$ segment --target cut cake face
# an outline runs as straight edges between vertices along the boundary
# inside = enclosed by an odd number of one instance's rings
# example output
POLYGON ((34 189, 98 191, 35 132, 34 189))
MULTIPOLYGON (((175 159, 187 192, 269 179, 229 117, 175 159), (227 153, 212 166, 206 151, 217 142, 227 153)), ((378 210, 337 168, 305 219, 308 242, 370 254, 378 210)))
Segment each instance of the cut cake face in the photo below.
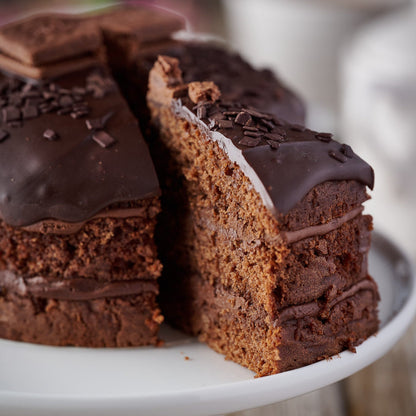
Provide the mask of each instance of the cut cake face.
POLYGON ((0 178, 0 260, 1 312, 0 336, 9 339, 55 345, 71 345, 95 347, 119 347, 155 344, 159 342, 157 334, 162 318, 156 299, 161 266, 153 238, 157 215, 160 210, 158 179, 146 143, 107 66, 94 57, 104 47, 100 29, 91 19, 53 15, 37 16, 0 28, 2 51, 16 50, 6 58, 14 64, 1 67, 14 75, 1 75, 0 84, 1 119, 0 178), (82 60, 82 70, 77 66, 82 60))

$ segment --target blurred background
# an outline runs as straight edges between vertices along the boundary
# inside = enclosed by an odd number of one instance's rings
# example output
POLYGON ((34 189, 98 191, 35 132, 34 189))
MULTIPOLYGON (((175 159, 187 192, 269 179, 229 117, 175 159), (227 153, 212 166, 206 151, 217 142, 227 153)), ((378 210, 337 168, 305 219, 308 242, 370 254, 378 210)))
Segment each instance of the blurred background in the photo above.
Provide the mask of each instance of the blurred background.
MULTIPOLYGON (((214 34, 223 38, 256 66, 269 66, 305 100, 308 110, 308 127, 321 131, 327 130, 335 133, 339 141, 351 144, 354 150, 373 165, 376 176, 376 186, 366 210, 374 216, 376 230, 383 232, 396 242, 416 260, 416 0, 160 0, 143 2, 156 4, 176 10, 185 15, 194 31, 214 34)), ((341 415, 364 416, 416 415, 416 323, 404 338, 384 359, 342 382, 297 399, 256 411, 238 413, 245 416, 298 415, 341 415)), ((115 3, 110 1, 16 0, 0 0, 0 25, 27 14, 48 10, 79 12, 106 6, 115 3)))
MULTIPOLYGON (((374 216, 376 228, 388 234, 416 259, 416 226, 414 211, 416 207, 416 104, 416 0, 175 0, 148 0, 141 3, 152 3, 176 10, 185 15, 194 31, 211 33, 224 38, 255 65, 272 67, 278 75, 303 97, 308 107, 308 126, 317 130, 335 132, 338 140, 351 144, 357 152, 370 162, 376 171, 376 186, 367 208, 374 216)), ((0 0, 0 25, 18 17, 45 10, 77 12, 107 6, 115 2, 99 0, 82 1, 54 0, 0 0)))

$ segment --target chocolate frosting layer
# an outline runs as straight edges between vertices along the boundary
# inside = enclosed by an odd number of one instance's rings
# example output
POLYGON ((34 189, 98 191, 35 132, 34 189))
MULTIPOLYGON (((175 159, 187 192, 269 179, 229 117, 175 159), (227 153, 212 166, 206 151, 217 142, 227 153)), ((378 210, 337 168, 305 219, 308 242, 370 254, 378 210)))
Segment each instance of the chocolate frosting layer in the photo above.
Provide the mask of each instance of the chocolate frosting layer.
POLYGON ((10 271, 4 270, 0 272, 0 290, 14 291, 21 296, 25 296, 30 295, 35 297, 62 300, 78 301, 82 300, 84 301, 103 298, 124 296, 147 292, 158 293, 158 285, 156 281, 151 279, 142 279, 123 281, 104 282, 91 279, 79 278, 56 280, 39 276, 28 278, 16 275, 10 271))
POLYGON ((148 149, 133 117, 110 75, 102 67, 82 71, 56 79, 53 83, 42 83, 23 82, 0 75, 0 104, 2 116, 0 123, 0 203, 0 218, 12 226, 26 226, 45 219, 53 219, 71 222, 81 222, 89 219, 108 206, 116 203, 147 198, 159 194, 158 181, 148 149))
POLYGON ((289 244, 291 244, 310 237, 323 235, 337 229, 342 226, 346 222, 351 220, 360 214, 361 214, 365 207, 359 207, 352 210, 343 216, 332 220, 327 223, 323 224, 310 226, 300 229, 292 231, 285 231, 281 232, 283 239, 289 244))
POLYGON ((361 291, 370 291, 373 295, 374 299, 379 300, 379 296, 376 283, 369 277, 368 277, 353 285, 348 289, 339 294, 335 292, 330 297, 326 299, 325 303, 321 304, 317 301, 307 303, 299 305, 290 306, 280 311, 278 321, 280 324, 293 319, 302 319, 308 316, 317 316, 318 314, 323 317, 327 317, 334 306, 339 303, 361 291))

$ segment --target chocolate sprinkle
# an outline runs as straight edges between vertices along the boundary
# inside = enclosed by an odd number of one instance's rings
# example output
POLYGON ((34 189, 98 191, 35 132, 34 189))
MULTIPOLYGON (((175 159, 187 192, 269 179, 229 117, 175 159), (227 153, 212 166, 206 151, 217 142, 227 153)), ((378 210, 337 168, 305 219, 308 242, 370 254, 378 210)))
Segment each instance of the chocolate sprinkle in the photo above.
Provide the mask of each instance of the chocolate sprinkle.
POLYGON ((7 106, 9 107, 6 107, 2 110, 3 120, 5 122, 13 121, 18 120, 21 118, 21 114, 20 110, 16 107, 12 106, 7 106))
POLYGON ((53 104, 49 104, 51 105, 47 105, 39 106, 40 111, 45 114, 45 113, 49 113, 57 109, 57 106, 53 104))
POLYGON ((219 120, 218 123, 218 125, 220 128, 227 129, 233 128, 233 122, 229 120, 219 120))
POLYGON ((251 127, 255 126, 254 120, 250 117, 250 118, 245 124, 246 127, 251 127))
POLYGON ((0 129, 0 143, 6 140, 9 136, 9 132, 3 129, 0 129))
POLYGON ((290 126, 290 128, 292 131, 303 132, 307 129, 303 126, 298 124, 294 124, 290 126))
POLYGON ((111 111, 109 112, 101 118, 101 122, 103 126, 103 129, 107 123, 112 116, 114 115, 114 111, 111 111))
POLYGON ((7 123, 8 126, 10 127, 17 128, 22 127, 23 124, 21 120, 15 120, 17 121, 12 121, 7 123))
POLYGON ((243 109, 243 111, 247 113, 256 118, 268 120, 272 120, 273 118, 273 116, 269 114, 262 113, 256 110, 250 108, 248 109, 243 109))
POLYGON ((17 106, 18 107, 22 105, 23 101, 23 100, 22 96, 18 93, 14 93, 9 96, 9 105, 13 106, 17 106))
POLYGON ((246 112, 242 112, 238 113, 235 119, 235 123, 237 124, 244 125, 250 120, 252 120, 251 116, 246 112))
POLYGON ((22 118, 25 120, 29 119, 36 118, 39 114, 37 107, 32 105, 28 105, 22 108, 22 118))
POLYGON ((246 130, 244 132, 244 136, 255 137, 262 137, 263 135, 263 133, 259 132, 252 131, 246 130))
POLYGON ((264 136, 265 138, 275 142, 281 142, 285 141, 286 138, 285 135, 283 135, 277 132, 278 133, 272 132, 274 133, 266 133, 264 136))
POLYGON ((327 142, 327 143, 331 141, 333 136, 331 133, 316 133, 315 136, 315 138, 323 142, 327 142))
POLYGON ((62 107, 68 107, 72 105, 73 105, 73 99, 68 95, 63 95, 59 100, 59 105, 62 107))
POLYGON ((104 127, 104 126, 101 119, 87 119, 85 122, 88 129, 91 130, 96 130, 103 129, 104 127))
POLYGON ((65 108, 64 108, 57 111, 57 114, 60 115, 67 115, 72 112, 72 109, 69 107, 65 108))
POLYGON ((59 95, 53 92, 47 91, 43 91, 42 95, 45 100, 51 100, 58 97, 59 95))
POLYGON ((71 112, 70 115, 73 119, 78 119, 83 117, 89 114, 89 111, 85 109, 86 110, 79 110, 71 112))
POLYGON ((43 134, 43 137, 48 140, 50 141, 54 141, 58 139, 59 137, 59 136, 55 131, 51 129, 47 129, 43 134))
POLYGON ((238 144, 244 146, 251 147, 255 147, 259 144, 261 140, 260 137, 255 137, 245 136, 244 138, 240 140, 238 144))
POLYGON ((258 132, 258 128, 257 127, 243 126, 243 131, 251 131, 258 132))
POLYGON ((116 140, 106 132, 101 130, 94 133, 92 137, 94 141, 104 148, 107 148, 116 143, 116 140))
POLYGON ((353 158, 354 154, 354 153, 352 149, 349 145, 345 144, 342 144, 341 147, 340 152, 345 155, 345 156, 349 158, 353 158))
POLYGON ((329 156, 338 161, 342 163, 345 163, 347 161, 347 157, 342 154, 336 152, 332 150, 328 152, 329 156))
POLYGON ((222 112, 218 112, 218 111, 216 112, 210 116, 210 119, 213 119, 217 121, 222 120, 226 120, 227 118, 222 112))
POLYGON ((267 142, 270 146, 271 148, 276 150, 279 149, 280 145, 281 144, 277 141, 271 140, 267 140, 267 142))
POLYGON ((73 95, 77 95, 81 96, 86 94, 87 92, 85 88, 79 87, 73 87, 72 89, 72 93, 73 95))
POLYGON ((265 119, 261 119, 260 122, 270 130, 273 130, 274 128, 274 124, 272 122, 265 119))

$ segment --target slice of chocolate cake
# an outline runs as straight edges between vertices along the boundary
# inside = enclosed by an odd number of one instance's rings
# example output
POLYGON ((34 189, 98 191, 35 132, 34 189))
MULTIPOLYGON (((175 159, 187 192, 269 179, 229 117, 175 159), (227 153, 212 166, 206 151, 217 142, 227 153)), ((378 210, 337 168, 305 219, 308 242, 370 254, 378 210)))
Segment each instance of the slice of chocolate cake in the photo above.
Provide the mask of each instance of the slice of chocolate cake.
POLYGON ((153 236, 157 215, 160 209, 158 181, 148 149, 132 115, 107 69, 95 61, 75 73, 73 64, 87 50, 93 54, 101 48, 101 44, 86 41, 85 49, 79 48, 80 41, 89 39, 90 22, 84 21, 89 30, 75 23, 74 37, 69 35, 61 17, 51 15, 33 18, 7 26, 0 30, 0 50, 16 59, 17 64, 4 67, 9 71, 13 70, 18 77, 0 75, 0 337, 9 339, 55 345, 71 345, 97 347, 115 347, 158 344, 157 332, 162 319, 156 300, 158 289, 157 279, 161 271, 153 236), (26 66, 43 80, 23 78, 30 73, 20 68, 26 66), (48 44, 40 47, 43 37, 48 44), (39 25, 51 22, 41 30, 39 25))
POLYGON ((367 255, 370 243, 371 217, 362 214, 362 203, 367 199, 366 186, 373 187, 373 170, 348 147, 333 141, 330 134, 313 132, 301 126, 288 124, 275 116, 252 107, 222 100, 219 86, 206 79, 201 82, 184 83, 178 59, 161 55, 150 73, 148 101, 154 123, 160 131, 159 158, 156 162, 163 193, 162 210, 157 239, 164 270, 161 287, 162 309, 170 322, 187 332, 196 335, 214 349, 263 376, 302 366, 355 347, 378 329, 377 309, 378 295, 376 285, 367 272, 367 255))

